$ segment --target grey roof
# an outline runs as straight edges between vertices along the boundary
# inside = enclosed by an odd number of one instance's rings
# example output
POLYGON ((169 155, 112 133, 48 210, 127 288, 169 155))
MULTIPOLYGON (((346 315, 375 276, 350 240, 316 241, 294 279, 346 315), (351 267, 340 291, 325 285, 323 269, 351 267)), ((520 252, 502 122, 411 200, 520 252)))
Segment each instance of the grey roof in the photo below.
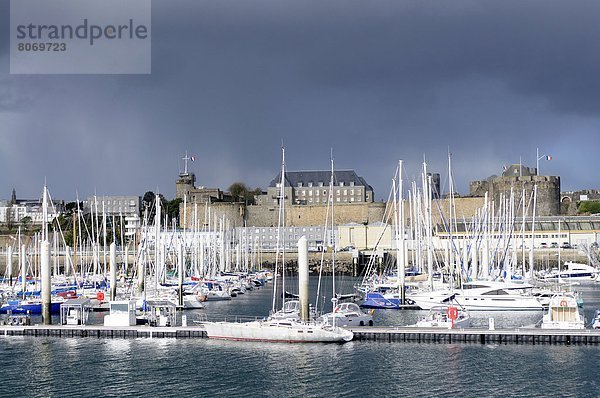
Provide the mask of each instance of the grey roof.
MULTIPOLYGON (((285 186, 297 187, 299 182, 304 186, 308 186, 309 181, 313 183, 313 186, 317 186, 319 182, 322 182, 324 186, 328 186, 331 175, 331 171, 294 171, 294 172, 285 172, 285 186)), ((373 190, 362 177, 358 176, 354 170, 341 170, 339 171, 334 171, 334 184, 338 186, 341 181, 348 187, 352 181, 355 186, 364 186, 371 190, 373 190)), ((276 187, 276 184, 281 181, 281 172, 270 182, 269 187, 276 187)))

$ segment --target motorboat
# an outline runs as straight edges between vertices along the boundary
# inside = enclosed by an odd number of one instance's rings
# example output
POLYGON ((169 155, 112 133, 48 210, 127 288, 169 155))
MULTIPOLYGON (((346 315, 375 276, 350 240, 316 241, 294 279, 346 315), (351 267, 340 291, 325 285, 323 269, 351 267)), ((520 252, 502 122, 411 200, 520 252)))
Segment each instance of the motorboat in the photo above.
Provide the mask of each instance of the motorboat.
POLYGON ((418 327, 451 329, 469 327, 470 325, 470 316, 467 310, 459 306, 449 305, 443 305, 431 308, 426 316, 422 318, 415 324, 410 326, 418 327))
POLYGON ((320 319, 324 322, 332 325, 345 327, 356 326, 373 326, 373 310, 366 314, 356 303, 347 302, 336 305, 332 312, 324 314, 320 319))
POLYGON ((584 329, 585 327, 583 315, 579 313, 579 308, 576 300, 573 296, 559 294, 554 296, 550 301, 548 309, 543 316, 541 326, 542 329, 584 329))
POLYGON ((411 300, 422 309, 428 310, 439 305, 454 301, 460 306, 470 311, 526 311, 543 310, 542 304, 530 293, 533 286, 527 283, 488 281, 474 281, 464 283, 461 289, 447 289, 435 291, 430 291, 418 292, 407 295, 407 299, 411 300))
POLYGON ((568 261, 564 263, 565 268, 561 269, 555 268, 549 271, 539 274, 538 277, 541 281, 570 282, 592 282, 596 281, 600 273, 600 271, 592 266, 586 264, 568 261))

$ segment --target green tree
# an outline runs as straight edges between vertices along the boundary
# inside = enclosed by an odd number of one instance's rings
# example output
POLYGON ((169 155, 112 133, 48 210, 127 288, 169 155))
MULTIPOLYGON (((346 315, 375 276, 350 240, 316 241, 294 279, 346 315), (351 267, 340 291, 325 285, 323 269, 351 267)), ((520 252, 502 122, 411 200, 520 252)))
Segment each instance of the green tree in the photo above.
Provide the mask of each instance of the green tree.
POLYGON ((578 213, 581 214, 593 214, 600 213, 600 201, 583 201, 579 203, 578 209, 578 213))
POLYGON ((180 205, 183 201, 183 199, 179 198, 177 198, 170 201, 167 201, 166 206, 166 211, 170 220, 175 219, 177 220, 177 225, 179 225, 179 209, 180 205))
POLYGON ((262 188, 256 188, 252 191, 244 182, 235 182, 229 186, 228 190, 234 200, 238 201, 242 201, 248 203, 254 202, 254 196, 262 193, 262 188))
POLYGON ((31 226, 32 224, 32 220, 30 216, 26 216, 22 218, 21 217, 20 223, 24 230, 28 230, 31 226))

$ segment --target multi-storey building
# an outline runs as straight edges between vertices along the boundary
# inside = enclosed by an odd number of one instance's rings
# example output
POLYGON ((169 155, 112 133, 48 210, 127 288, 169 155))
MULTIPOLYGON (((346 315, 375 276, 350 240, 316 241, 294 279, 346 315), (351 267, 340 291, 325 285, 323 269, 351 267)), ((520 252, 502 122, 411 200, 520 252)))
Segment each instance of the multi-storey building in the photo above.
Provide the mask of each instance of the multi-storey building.
MULTIPOLYGON (((284 184, 285 199, 287 203, 299 205, 326 205, 329 197, 329 188, 331 176, 331 171, 296 171, 285 173, 284 184)), ((361 177, 356 174, 354 170, 334 171, 333 200, 335 204, 346 203, 366 203, 373 202, 374 198, 373 188, 361 177)), ((270 203, 278 203, 278 198, 280 194, 281 172, 271 182, 268 188, 266 198, 262 198, 261 202, 270 203)))

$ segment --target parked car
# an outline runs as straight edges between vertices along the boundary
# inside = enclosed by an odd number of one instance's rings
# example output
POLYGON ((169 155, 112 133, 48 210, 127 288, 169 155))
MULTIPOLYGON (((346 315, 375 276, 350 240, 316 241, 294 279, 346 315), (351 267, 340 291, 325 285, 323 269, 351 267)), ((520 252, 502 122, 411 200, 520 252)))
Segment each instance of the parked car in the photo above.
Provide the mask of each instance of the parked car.
POLYGON ((571 247, 571 245, 567 242, 563 242, 561 246, 561 248, 566 249, 570 249, 571 247))
POLYGON ((557 242, 552 242, 551 244, 551 248, 557 248, 559 247, 557 242))
POLYGON ((540 248, 548 248, 548 247, 547 243, 543 242, 540 244, 540 248))

